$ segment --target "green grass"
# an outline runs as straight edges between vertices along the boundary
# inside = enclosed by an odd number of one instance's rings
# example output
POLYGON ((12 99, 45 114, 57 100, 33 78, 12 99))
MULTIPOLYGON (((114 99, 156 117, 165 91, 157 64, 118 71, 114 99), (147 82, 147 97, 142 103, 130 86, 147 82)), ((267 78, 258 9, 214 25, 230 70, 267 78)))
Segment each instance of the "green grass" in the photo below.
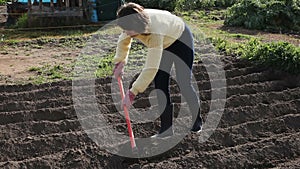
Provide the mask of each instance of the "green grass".
POLYGON ((46 65, 39 67, 31 67, 27 70, 36 74, 35 76, 31 76, 28 80, 35 84, 47 83, 50 82, 62 80, 66 80, 71 79, 70 75, 71 69, 70 65, 62 65, 60 64, 56 65, 52 65, 46 64, 46 65))

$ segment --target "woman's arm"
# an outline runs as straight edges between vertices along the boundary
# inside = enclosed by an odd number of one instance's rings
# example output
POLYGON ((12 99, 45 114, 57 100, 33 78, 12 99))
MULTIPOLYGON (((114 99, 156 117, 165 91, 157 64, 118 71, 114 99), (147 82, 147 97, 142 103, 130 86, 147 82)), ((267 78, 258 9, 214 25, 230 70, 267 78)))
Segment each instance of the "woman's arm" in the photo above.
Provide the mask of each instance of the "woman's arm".
POLYGON ((115 63, 123 62, 127 63, 128 56, 129 52, 131 46, 132 38, 125 33, 122 33, 119 37, 118 44, 117 42, 116 54, 113 61, 115 63))
POLYGON ((145 65, 141 73, 134 83, 133 84, 131 89, 130 90, 133 94, 137 95, 137 94, 145 91, 145 90, 153 80, 154 79, 156 74, 159 69, 161 59, 163 50, 163 36, 161 35, 151 35, 151 38, 149 39, 148 52, 146 58, 145 65))

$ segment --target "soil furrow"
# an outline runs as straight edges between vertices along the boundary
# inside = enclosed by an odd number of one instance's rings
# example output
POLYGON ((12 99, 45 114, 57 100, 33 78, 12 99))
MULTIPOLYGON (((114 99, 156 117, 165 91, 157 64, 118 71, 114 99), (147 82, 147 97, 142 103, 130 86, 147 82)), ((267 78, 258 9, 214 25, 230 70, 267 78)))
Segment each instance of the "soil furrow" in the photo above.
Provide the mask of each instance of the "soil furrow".
MULTIPOLYGON (((244 101, 236 96, 236 102, 242 101, 234 107, 231 102, 227 101, 223 119, 227 123, 231 123, 235 121, 243 122, 255 118, 263 117, 268 116, 279 115, 275 112, 287 113, 285 112, 296 112, 299 108, 299 99, 295 99, 300 95, 291 91, 286 90, 286 97, 282 97, 283 100, 277 100, 276 98, 280 98, 280 92, 274 92, 268 93, 275 99, 269 102, 267 95, 257 94, 252 96, 251 98, 258 99, 259 97, 255 95, 258 95, 264 98, 258 101, 252 101, 248 100, 249 95, 244 95, 245 97, 244 101), (259 112, 262 110, 265 112, 262 117, 259 112), (240 119, 241 116, 244 120, 240 119), (287 101, 290 99, 291 101, 287 101)), ((23 121, 32 121, 45 120, 54 121, 63 119, 67 118, 74 119, 78 114, 76 116, 73 106, 63 106, 65 107, 43 108, 39 109, 30 111, 20 111, 8 112, 0 113, 0 125, 22 122, 23 121)), ((77 109, 82 111, 87 110, 86 113, 81 113, 79 114, 85 117, 88 117, 92 115, 99 114, 96 112, 101 112, 101 114, 111 113, 118 112, 115 105, 97 106, 99 110, 91 111, 95 105, 83 104, 79 106, 84 109, 77 109), (110 107, 114 107, 114 109, 110 109, 110 107)), ((209 112, 209 104, 212 103, 218 105, 219 100, 215 100, 211 101, 201 101, 202 109, 203 113, 209 112)), ((138 107, 145 107, 145 101, 139 100, 134 104, 138 107)))
POLYGON ((67 93, 71 94, 73 88, 76 89, 80 89, 80 88, 84 89, 94 87, 100 91, 105 92, 105 94, 110 87, 111 85, 111 78, 103 79, 104 78, 99 78, 97 79, 93 79, 95 80, 90 83, 86 82, 82 84, 80 81, 62 81, 58 82, 48 83, 37 85, 28 84, 24 85, 15 85, 1 86, 0 84, 0 91, 2 96, 0 98, 5 97, 16 97, 16 99, 18 95, 22 96, 33 95, 35 94, 36 97, 45 97, 44 94, 49 94, 45 96, 49 96, 53 97, 62 93, 67 93), (102 82, 106 82, 107 83, 102 83, 102 82))
POLYGON ((282 92, 268 92, 251 94, 243 95, 235 95, 228 97, 227 98, 226 107, 228 108, 240 106, 254 106, 258 104, 258 103, 269 104, 284 102, 300 99, 300 88, 294 92, 288 92, 290 91, 282 92))
POLYGON ((294 168, 292 169, 300 168, 300 159, 299 157, 297 158, 291 158, 291 159, 286 161, 282 163, 280 163, 278 164, 276 160, 276 162, 277 164, 275 168, 271 168, 274 169, 279 169, 294 168))
POLYGON ((46 135, 57 133, 62 133, 74 131, 78 131, 82 130, 82 128, 78 120, 68 120, 64 119, 66 120, 56 121, 57 122, 45 121, 41 120, 37 121, 30 121, 12 124, 5 125, 1 125, 0 128, 0 140, 7 140, 17 138, 27 137, 31 136, 46 135))
POLYGON ((272 136, 280 134, 285 134, 289 133, 292 134, 300 131, 300 125, 295 123, 300 120, 300 115, 289 114, 284 116, 279 117, 270 119, 264 119, 256 121, 250 121, 246 123, 240 124, 226 128, 218 128, 214 133, 209 139, 209 142, 213 142, 215 144, 211 145, 204 145, 206 146, 200 149, 203 151, 207 151, 221 149, 227 147, 234 147, 240 145, 247 144, 253 142, 257 142, 266 138, 272 137, 272 136))
POLYGON ((51 135, 44 135, 46 136, 41 135, 38 137, 31 137, 21 138, 17 140, 2 141, 0 142, 1 146, 1 156, 0 161, 18 161, 29 158, 33 157, 37 157, 49 154, 52 154, 59 151, 63 151, 64 149, 73 148, 78 148, 83 146, 92 142, 83 132, 70 132, 62 134, 59 133, 51 135))
POLYGON ((53 87, 60 86, 64 88, 65 88, 72 85, 72 81, 59 81, 61 82, 46 83, 38 85, 31 84, 19 85, 0 85, 0 92, 3 93, 20 93, 33 92, 38 91, 42 89, 45 89, 53 87))
POLYGON ((11 112, 4 112, 0 113, 0 125, 4 125, 9 124, 22 122, 29 121, 37 121, 41 120, 52 121, 57 121, 65 119, 76 119, 77 117, 76 113, 73 106, 67 106, 65 107, 46 108, 42 108, 35 110, 27 110, 21 111, 23 110, 11 112))
MULTIPOLYGON (((300 120, 300 115, 286 115, 286 116, 275 118, 277 119, 266 119, 254 122, 248 122, 248 123, 230 127, 229 129, 217 129, 210 139, 213 140, 214 143, 212 147, 208 144, 201 148, 202 151, 207 151, 216 150, 216 148, 221 149, 225 147, 232 147, 237 146, 243 144, 247 144, 250 142, 256 142, 268 137, 272 137, 273 135, 277 135, 281 133, 292 133, 300 130, 299 124, 295 123, 300 120), (264 128, 263 126, 269 126, 268 128, 264 128)), ((86 128, 85 131, 76 131, 76 129, 68 127, 68 131, 65 131, 62 130, 57 127, 57 133, 50 134, 36 133, 34 132, 37 136, 27 136, 27 138, 20 138, 10 139, 5 142, 16 142, 21 143, 24 142, 19 140, 25 140, 29 138, 36 141, 40 139, 48 139, 59 134, 61 138, 65 135, 72 135, 72 132, 76 132, 78 136, 84 134, 86 132, 91 134, 98 135, 100 130, 102 130, 105 128, 109 128, 109 126, 104 126, 100 129, 97 125, 90 128, 86 128), (69 128, 73 129, 69 132, 69 128), (38 135, 42 134, 42 136, 38 135)), ((126 123, 112 124, 115 126, 121 126, 126 133, 126 123)), ((148 129, 143 127, 143 130, 138 129, 134 131, 136 132, 137 136, 141 136, 138 134, 148 129)), ((136 128, 140 128, 140 123, 133 123, 136 128)), ((150 127, 148 130, 154 130, 150 127)), ((79 127, 79 126, 76 122, 76 126, 79 127)))
POLYGON ((273 135, 273 136, 257 142, 240 145, 230 148, 222 149, 224 150, 213 151, 203 155, 205 159, 211 159, 204 161, 205 166, 213 166, 219 168, 225 167, 236 168, 265 168, 274 167, 277 165, 272 161, 279 161, 283 162, 289 159, 294 158, 300 155, 298 150, 300 149, 300 132, 293 134, 285 134, 273 135), (214 163, 217 162, 217 164, 214 163))
POLYGON ((300 100, 294 100, 292 101, 285 102, 279 103, 267 104, 259 103, 255 106, 242 106, 230 109, 225 109, 225 110, 222 116, 219 126, 223 127, 227 127, 243 123, 250 121, 254 121, 258 119, 272 118, 282 116, 288 114, 295 114, 299 113, 299 104, 300 100))
MULTIPOLYGON (((24 167, 31 168, 84 168, 88 165, 91 167, 102 168, 103 166, 112 165, 112 163, 105 163, 105 161, 109 161, 116 162, 111 159, 110 154, 93 145, 87 145, 79 149, 75 148, 67 149, 55 153, 42 156, 15 161, 9 160, 11 161, 0 162, 0 168, 26 168, 24 167), (101 158, 103 160, 97 160, 101 158)), ((118 157, 116 160, 122 161, 122 158, 118 159, 118 157)), ((121 166, 121 164, 118 165, 121 166)))

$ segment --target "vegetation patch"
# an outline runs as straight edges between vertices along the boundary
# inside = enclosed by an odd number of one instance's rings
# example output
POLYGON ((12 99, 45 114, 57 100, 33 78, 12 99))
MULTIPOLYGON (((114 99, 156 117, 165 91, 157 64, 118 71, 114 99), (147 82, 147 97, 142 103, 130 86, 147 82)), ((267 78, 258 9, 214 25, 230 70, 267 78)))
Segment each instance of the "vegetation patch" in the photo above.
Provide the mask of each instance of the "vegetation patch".
POLYGON ((267 43, 263 42, 256 38, 252 39, 245 43, 231 43, 223 39, 217 38, 213 38, 212 41, 217 50, 227 55, 231 55, 242 58, 247 59, 255 63, 267 66, 294 74, 300 73, 300 47, 297 47, 287 42, 280 41, 278 42, 271 42, 267 43))
POLYGON ((104 77, 112 75, 112 62, 114 54, 113 52, 109 53, 105 56, 95 55, 89 54, 87 53, 80 56, 72 66, 73 69, 72 74, 72 78, 89 78, 104 77))
POLYGON ((250 29, 255 29, 277 31, 300 31, 300 2, 297 0, 241 0, 241 2, 235 4, 227 10, 227 16, 224 23, 227 26, 239 26, 244 27, 250 29))
POLYGON ((232 6, 235 3, 241 1, 239 0, 132 0, 132 2, 135 2, 141 4, 146 7, 150 8, 154 8, 165 9, 170 11, 181 10, 195 10, 213 8, 224 8, 232 6))
POLYGON ((59 80, 64 80, 71 79, 70 75, 72 70, 69 65, 64 65, 60 64, 56 65, 50 65, 49 64, 39 67, 30 67, 28 71, 33 72, 37 73, 36 74, 35 76, 31 76, 28 80, 35 84, 39 84, 44 83, 51 82, 59 80))
POLYGON ((246 58, 252 61, 278 69, 286 71, 292 73, 300 73, 300 47, 296 47, 293 45, 289 43, 281 41, 282 42, 276 42, 264 43, 256 39, 252 39, 248 43, 241 45, 241 56, 242 58, 246 58))
POLYGON ((5 5, 7 2, 7 0, 0 0, 0 5, 5 5))

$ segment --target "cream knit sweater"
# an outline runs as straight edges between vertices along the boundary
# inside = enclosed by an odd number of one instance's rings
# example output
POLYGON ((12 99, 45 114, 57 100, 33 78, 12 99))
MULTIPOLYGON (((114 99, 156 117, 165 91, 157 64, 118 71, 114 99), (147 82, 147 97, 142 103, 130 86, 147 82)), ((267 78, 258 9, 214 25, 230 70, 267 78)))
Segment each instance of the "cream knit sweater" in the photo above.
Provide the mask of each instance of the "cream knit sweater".
MULTIPOLYGON (((148 50, 144 67, 141 73, 137 79, 133 84, 130 90, 132 92, 136 95, 144 91, 153 80, 159 68, 160 62, 162 55, 163 49, 167 48, 179 38, 184 30, 185 25, 182 19, 174 15, 167 11, 160 10, 154 9, 145 9, 145 12, 149 14, 150 18, 150 22, 148 35, 143 35, 141 34, 135 37, 134 37, 142 42, 148 49, 148 50)), ((115 56, 114 59, 114 63, 123 62, 127 63, 128 56, 132 41, 132 38, 125 33, 122 33, 119 38, 115 56)))

